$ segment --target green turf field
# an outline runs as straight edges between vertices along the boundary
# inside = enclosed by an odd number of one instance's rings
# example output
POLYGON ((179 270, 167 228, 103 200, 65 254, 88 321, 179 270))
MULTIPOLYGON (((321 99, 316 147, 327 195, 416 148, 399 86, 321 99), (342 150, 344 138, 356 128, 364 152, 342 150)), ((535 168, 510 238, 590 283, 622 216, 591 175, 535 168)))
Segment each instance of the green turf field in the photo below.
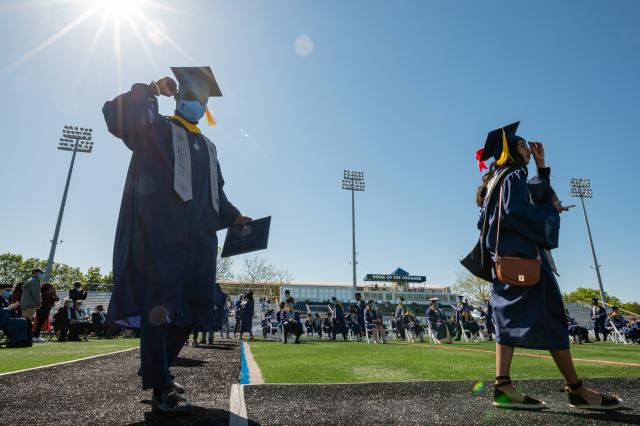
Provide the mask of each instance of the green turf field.
MULTIPOLYGON (((308 341, 299 345, 260 341, 250 343, 251 350, 266 383, 325 383, 430 380, 489 380, 495 376, 495 344, 491 342, 476 344, 456 343, 442 347, 423 343, 408 344, 403 342, 391 342, 385 345, 348 342, 308 341), (467 350, 491 351, 491 353, 477 352, 467 350)), ((574 359, 602 360, 635 363, 635 366, 609 365, 576 360, 577 372, 583 377, 640 377, 640 347, 636 345, 617 345, 607 343, 599 344, 571 345, 574 359)), ((552 360, 521 356, 514 356, 511 375, 514 379, 537 378, 561 378, 552 360)), ((516 349, 516 354, 550 355, 544 351, 516 349)))
POLYGON ((109 353, 139 346, 139 339, 119 338, 117 339, 107 339, 103 340, 91 339, 87 342, 68 342, 60 343, 55 340, 48 342, 36 344, 29 348, 0 348, 0 373, 4 373, 14 371, 78 359, 96 355, 109 353))

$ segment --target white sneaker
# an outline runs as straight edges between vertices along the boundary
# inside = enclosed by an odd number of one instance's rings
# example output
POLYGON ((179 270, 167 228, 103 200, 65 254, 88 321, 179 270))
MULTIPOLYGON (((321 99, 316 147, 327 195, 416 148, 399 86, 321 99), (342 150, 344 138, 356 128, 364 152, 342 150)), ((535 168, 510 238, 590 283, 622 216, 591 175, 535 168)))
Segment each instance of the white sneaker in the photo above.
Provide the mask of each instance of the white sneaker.
POLYGON ((33 337, 32 339, 33 343, 43 343, 46 341, 41 337, 33 337))

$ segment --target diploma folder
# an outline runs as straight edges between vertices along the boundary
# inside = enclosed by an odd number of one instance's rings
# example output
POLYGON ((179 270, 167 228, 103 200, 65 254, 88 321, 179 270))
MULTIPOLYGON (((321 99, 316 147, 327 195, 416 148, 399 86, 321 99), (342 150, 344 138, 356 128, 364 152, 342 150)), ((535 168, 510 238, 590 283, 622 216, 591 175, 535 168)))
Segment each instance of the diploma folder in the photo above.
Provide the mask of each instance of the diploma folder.
POLYGON ((267 248, 271 220, 271 216, 247 222, 245 225, 232 225, 227 232, 221 255, 222 258, 243 254, 267 248))

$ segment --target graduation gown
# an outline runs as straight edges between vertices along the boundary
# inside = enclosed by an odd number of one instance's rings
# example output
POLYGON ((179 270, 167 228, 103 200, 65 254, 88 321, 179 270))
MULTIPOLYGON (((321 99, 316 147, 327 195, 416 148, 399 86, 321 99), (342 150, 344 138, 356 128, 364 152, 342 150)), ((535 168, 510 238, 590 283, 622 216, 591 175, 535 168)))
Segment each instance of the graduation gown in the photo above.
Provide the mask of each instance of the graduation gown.
POLYGON ((241 317, 240 315, 241 323, 241 332, 252 332, 252 324, 254 313, 254 307, 255 307, 253 299, 249 299, 244 302, 241 311, 241 317))
MULTIPOLYGON (((549 169, 539 169, 539 175, 531 186, 527 184, 527 167, 518 167, 509 171, 504 178, 500 243, 500 255, 530 258, 535 258, 537 254, 536 245, 538 246, 542 262, 541 280, 537 285, 529 287, 512 286, 499 281, 493 272, 493 288, 491 300, 497 343, 517 347, 552 350, 569 349, 569 342, 566 317, 560 290, 548 258, 544 250, 552 250, 558 246, 560 218, 552 203, 553 191, 549 182, 549 169)), ((480 216, 479 228, 482 223, 482 214, 489 214, 488 230, 484 243, 494 262, 496 257, 495 251, 498 216, 497 193, 480 216)))
POLYGON ((211 195, 209 154, 204 136, 186 131, 191 160, 192 199, 184 202, 174 190, 174 150, 172 140, 172 125, 170 119, 159 115, 157 101, 146 84, 134 84, 131 90, 104 104, 103 111, 108 130, 133 151, 126 179, 115 237, 113 260, 114 288, 108 310, 108 321, 138 327, 140 316, 149 312, 155 306, 162 305, 168 310, 171 323, 181 326, 208 325, 212 319, 214 305, 220 303, 220 293, 215 285, 217 248, 218 244, 216 232, 231 225, 240 212, 228 201, 223 189, 224 182, 218 163, 217 178, 219 202, 218 213, 213 209, 211 195))

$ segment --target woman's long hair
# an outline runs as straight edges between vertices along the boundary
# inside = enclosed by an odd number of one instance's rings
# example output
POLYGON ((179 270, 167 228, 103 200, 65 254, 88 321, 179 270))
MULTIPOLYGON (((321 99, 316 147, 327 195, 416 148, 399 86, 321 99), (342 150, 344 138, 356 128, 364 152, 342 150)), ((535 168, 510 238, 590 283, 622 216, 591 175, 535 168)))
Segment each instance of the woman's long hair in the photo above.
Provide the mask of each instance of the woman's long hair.
MULTIPOLYGON (((491 165, 486 173, 482 177, 482 181, 476 192, 476 202, 478 207, 482 208, 484 204, 486 195, 487 187, 494 174, 499 167, 497 166, 495 160, 491 165)), ((520 154, 515 150, 513 150, 508 161, 504 166, 511 167, 522 167, 524 164, 524 160, 520 154)))

